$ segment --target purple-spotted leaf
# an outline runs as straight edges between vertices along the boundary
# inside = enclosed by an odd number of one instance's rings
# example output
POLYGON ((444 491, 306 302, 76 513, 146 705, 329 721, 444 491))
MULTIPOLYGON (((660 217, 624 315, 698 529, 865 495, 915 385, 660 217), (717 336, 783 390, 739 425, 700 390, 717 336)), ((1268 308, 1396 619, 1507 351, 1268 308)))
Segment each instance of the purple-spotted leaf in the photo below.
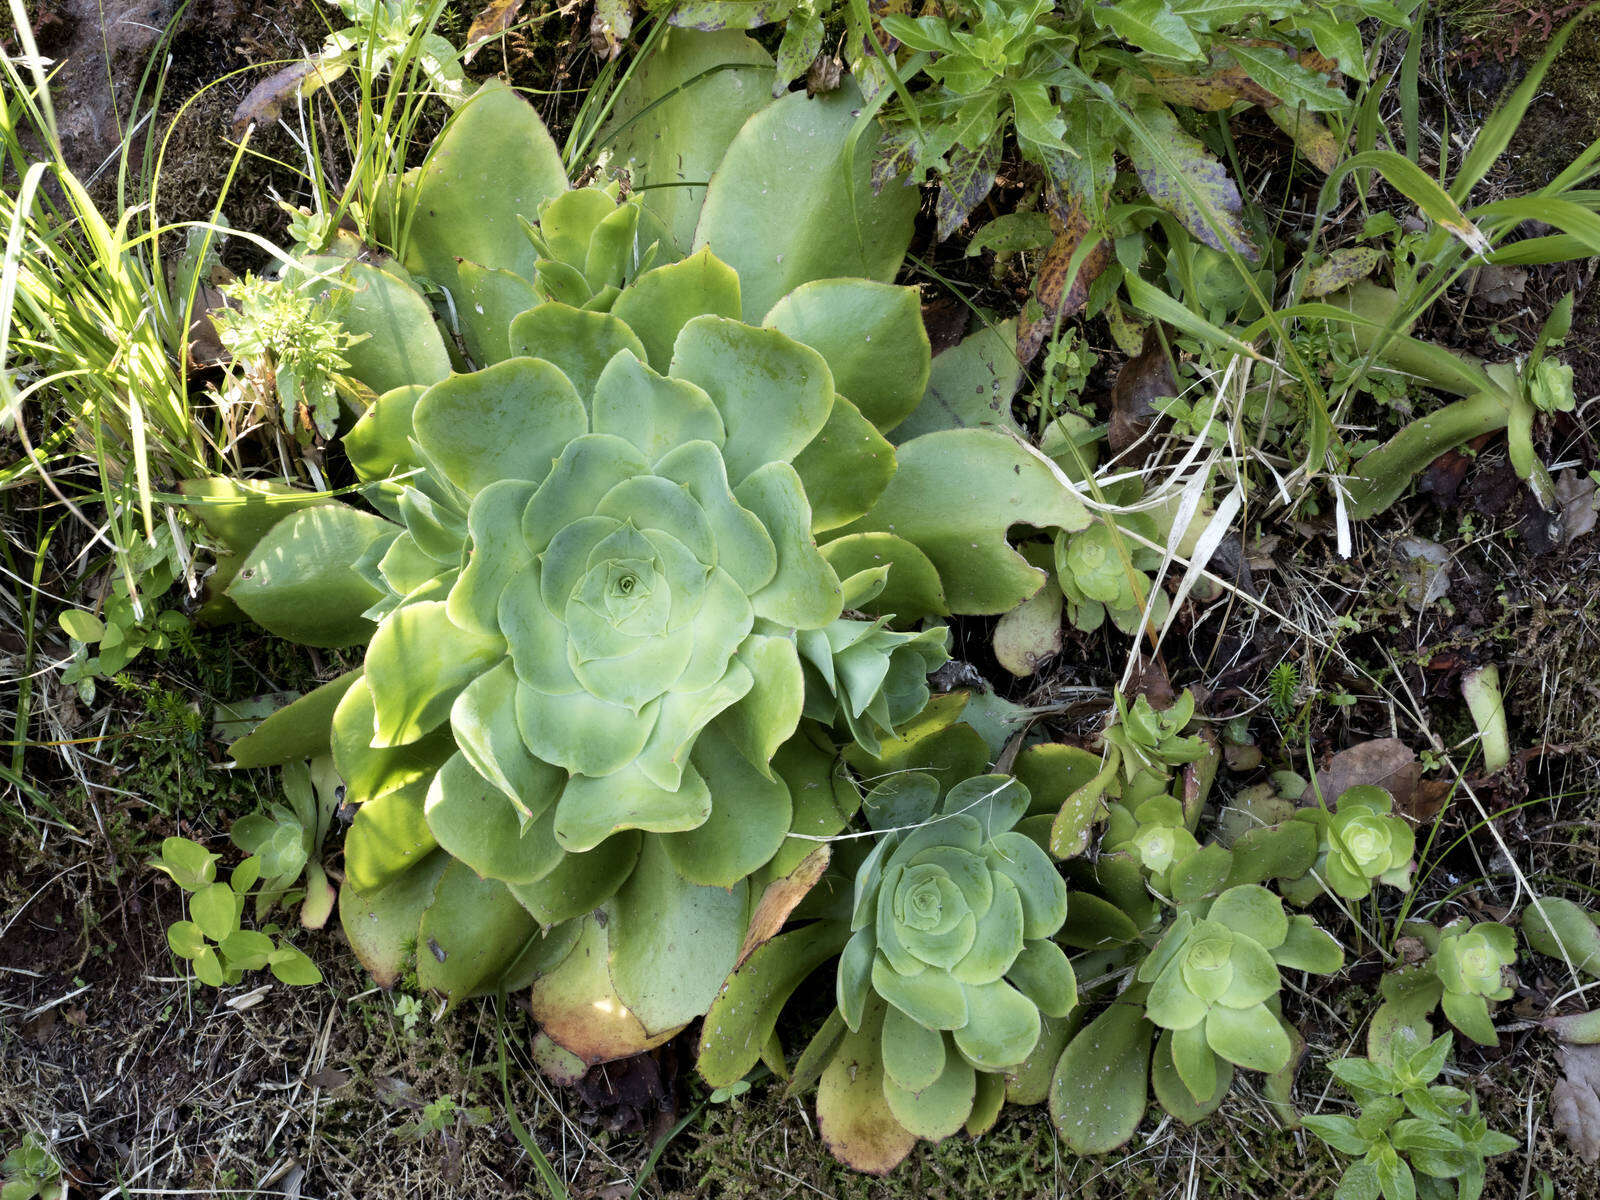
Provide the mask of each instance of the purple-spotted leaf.
POLYGON ((992 139, 976 150, 959 147, 951 152, 936 201, 937 237, 941 241, 950 236, 989 194, 994 185, 999 164, 999 139, 992 139))
POLYGON ((1143 126, 1143 136, 1135 136, 1129 147, 1129 157, 1145 189, 1156 204, 1174 215, 1189 232, 1206 245, 1221 251, 1232 249, 1253 262, 1260 254, 1250 240, 1241 219, 1242 204, 1240 193, 1223 164, 1197 139, 1184 130, 1172 112, 1162 103, 1141 104, 1136 113, 1143 126))

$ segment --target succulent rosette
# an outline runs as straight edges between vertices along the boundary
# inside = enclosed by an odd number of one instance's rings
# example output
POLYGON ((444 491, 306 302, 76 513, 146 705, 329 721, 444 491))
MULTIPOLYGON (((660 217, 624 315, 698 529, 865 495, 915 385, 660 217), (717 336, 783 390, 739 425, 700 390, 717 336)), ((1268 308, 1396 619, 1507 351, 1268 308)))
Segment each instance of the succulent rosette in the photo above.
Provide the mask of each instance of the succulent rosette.
POLYGON ((1150 985, 1144 1008, 1151 1023, 1171 1034, 1161 1040, 1179 1078, 1197 1103, 1211 1098, 1230 1077, 1233 1064, 1270 1073, 1287 1065, 1293 1048, 1289 1031, 1269 1005, 1280 989, 1279 966, 1325 974, 1338 970, 1343 958, 1336 942, 1304 915, 1287 916, 1280 899, 1259 885, 1247 884, 1226 889, 1197 914, 1183 911, 1136 973, 1139 983, 1150 985))
POLYGON ((1442 988, 1441 1006, 1454 1027, 1481 1044, 1496 1045, 1499 1039, 1490 1017, 1490 1005, 1510 998, 1514 992, 1506 978, 1517 957, 1516 936, 1509 927, 1495 922, 1472 922, 1465 920, 1453 923, 1441 931, 1430 965, 1442 988))
POLYGON ((1310 822, 1317 830, 1321 841, 1317 860, 1307 877, 1280 885, 1285 897, 1298 904, 1309 904, 1325 889, 1347 900, 1367 897, 1376 881, 1404 890, 1408 890, 1416 836, 1403 818, 1393 813, 1393 799, 1382 787, 1360 784, 1341 793, 1331 811, 1320 807, 1300 809, 1294 819, 1310 822))

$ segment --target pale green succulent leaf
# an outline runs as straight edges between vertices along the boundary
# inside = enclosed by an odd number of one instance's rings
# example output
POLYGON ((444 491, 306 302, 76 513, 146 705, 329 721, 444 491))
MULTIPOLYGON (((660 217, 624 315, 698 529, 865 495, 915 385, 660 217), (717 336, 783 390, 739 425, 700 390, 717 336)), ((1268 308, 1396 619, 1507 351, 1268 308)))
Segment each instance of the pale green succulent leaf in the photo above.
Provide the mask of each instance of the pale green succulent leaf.
POLYGON ((556 365, 541 359, 518 357, 438 383, 417 403, 413 416, 417 441, 449 480, 471 497, 502 478, 541 482, 568 443, 587 431, 587 414, 572 383, 556 365))
POLYGON ((371 481, 407 471, 418 466, 411 442, 414 433, 413 412, 418 401, 429 389, 424 384, 407 384, 384 392, 371 403, 340 441, 359 479, 371 481))
POLYGON ((1272 950, 1272 956, 1281 967, 1326 975, 1338 971, 1343 964, 1343 953, 1337 941, 1328 933, 1317 926, 1311 917, 1298 914, 1290 918, 1288 932, 1282 944, 1272 950))
POLYGON ((567 695, 552 695, 521 681, 516 694, 516 718, 525 743, 536 756, 577 774, 600 776, 610 775, 633 763, 644 748, 654 726, 658 705, 653 703, 636 715, 624 706, 603 701, 579 690, 567 695))
POLYGON ((547 876, 558 864, 566 851, 538 822, 526 822, 506 796, 475 770, 464 755, 457 753, 440 768, 429 786, 424 813, 430 831, 441 847, 483 877, 497 879, 509 884, 533 883, 547 876))
POLYGON ((836 998, 838 1010, 851 1030, 860 1031, 863 1014, 872 995, 872 972, 876 954, 876 944, 872 928, 858 928, 845 946, 841 954, 836 977, 836 998))
POLYGON ((883 1067, 888 1077, 903 1092, 918 1093, 932 1087, 946 1071, 947 1055, 944 1034, 921 1024, 891 1005, 885 1013, 882 1036, 883 1067))
POLYGON ((745 120, 771 101, 772 58, 756 43, 737 30, 712 33, 669 29, 653 53, 640 60, 619 92, 600 141, 610 143, 615 162, 627 167, 643 206, 664 224, 678 255, 690 250, 709 179, 745 120))
POLYGON ((729 479, 737 488, 746 477, 766 464, 791 462, 824 427, 834 402, 833 380, 824 359, 817 352, 775 330, 761 329, 720 317, 703 314, 685 324, 674 345, 669 376, 690 381, 704 390, 720 413, 728 435, 722 451, 729 479))
MULTIPOLYGON (((403 532, 389 541, 377 563, 377 575, 394 595, 384 596, 369 612, 369 616, 381 608, 383 616, 397 608, 401 598, 410 596, 443 574, 443 567, 437 560, 423 552, 409 532, 403 532)), ((374 543, 357 563, 357 569, 371 582, 367 568, 381 543, 374 543)))
POLYGON ((1193 992, 1184 977, 1183 962, 1181 956, 1168 963, 1155 978, 1151 985, 1147 1008, 1149 1019, 1159 1027, 1177 1030, 1190 1028, 1204 1021, 1211 1006, 1207 1001, 1193 992))
POLYGON ((439 880, 432 903, 426 908, 417 930, 417 986, 444 995, 451 1006, 476 993, 502 973, 537 930, 533 920, 500 881, 481 879, 462 861, 451 861, 439 880))
MULTIPOLYGON (((939 786, 936 777, 925 772, 907 771, 890 775, 876 784, 863 800, 863 810, 870 827, 879 830, 901 829, 925 823, 933 817, 939 803, 939 786)), ((875 889, 875 883, 857 881, 857 895, 875 889)), ((888 841, 880 841, 874 851, 874 857, 880 856, 892 846, 888 841)))
POLYGON ((1263 1004, 1252 1008, 1212 1007, 1205 1019, 1206 1044, 1219 1056, 1239 1066, 1268 1073, 1279 1071, 1288 1063, 1291 1053, 1291 1042, 1278 1020, 1263 1004))
POLYGON ((733 967, 745 932, 746 884, 728 888, 696 886, 679 876, 658 840, 646 838, 634 872, 610 902, 614 914, 607 928, 610 946, 609 970, 618 995, 651 1036, 680 1027, 706 1011, 733 967))
POLYGON ((613 288, 620 288, 631 264, 640 212, 636 204, 624 203, 606 215, 595 228, 589 242, 584 260, 585 280, 598 296, 613 288))
MULTIPOLYGON (((964 1126, 972 1110, 976 1086, 976 1073, 971 1065, 959 1057, 951 1054, 944 1063, 942 1072, 932 1084, 916 1092, 900 1085, 885 1065, 884 1095, 890 1111, 901 1126, 920 1137, 936 1141, 952 1135, 964 1126)), ((887 1047, 891 1017, 886 1015, 884 1038, 887 1047)))
POLYGON ((681 876, 704 885, 730 887, 771 860, 787 835, 793 810, 788 788, 781 778, 768 777, 738 750, 720 718, 706 727, 695 742, 690 769, 705 780, 712 796, 739 797, 738 802, 708 807, 708 813, 697 826, 661 839, 664 848, 681 876))
POLYGON ((627 351, 619 351, 604 367, 597 381, 591 406, 594 432, 620 437, 633 443, 650 463, 656 463, 671 451, 702 440, 720 448, 726 437, 721 415, 703 390, 693 383, 661 375, 627 351))
POLYGON ((961 959, 950 967, 951 976, 963 984, 986 985, 997 981, 1009 971, 1023 947, 1023 909, 1017 886, 1008 878, 997 874, 993 880, 993 901, 977 922, 973 944, 961 959))
POLYGON ((358 669, 347 672, 301 696, 266 717, 249 733, 230 744, 229 751, 237 767, 279 766, 331 753, 331 724, 339 702, 363 673, 358 669))
POLYGON ((916 408, 927 386, 931 362, 931 351, 916 290, 862 279, 819 279, 802 285, 778 301, 762 322, 817 350, 829 364, 836 391, 848 399, 877 430, 886 434, 916 408))
POLYGON ((365 894, 383 889, 404 875, 435 850, 437 844, 426 822, 424 807, 427 785, 419 782, 368 801, 361 805, 346 837, 344 862, 346 883, 356 891, 365 894))
POLYGON ((523 513, 521 528, 528 547, 536 555, 542 554, 557 534, 591 514, 603 497, 619 483, 649 470, 648 464, 636 446, 618 437, 600 433, 579 438, 567 444, 523 513))
POLYGON ((614 912, 612 905, 582 918, 579 938, 571 951, 560 963, 534 980, 530 994, 531 1009, 543 1036, 587 1066, 644 1052, 672 1036, 670 1032, 651 1036, 618 995, 608 967, 612 956, 609 939, 614 912))
MULTIPOLYGON (((642 838, 637 830, 626 830, 608 839, 592 850, 579 854, 564 854, 555 868, 533 884, 508 884, 513 894, 536 921, 547 927, 592 912, 611 898, 631 872, 639 856, 642 838)), ((536 819, 527 836, 554 841, 554 806, 536 819)))
POLYGON ((418 550, 437 564, 439 568, 453 568, 459 566, 467 533, 466 513, 449 504, 438 502, 417 488, 407 487, 400 492, 396 506, 401 520, 418 550))
POLYGON ((761 519, 777 550, 777 570, 772 580, 751 596, 756 615, 779 625, 801 629, 819 628, 838 618, 842 610, 842 592, 837 576, 818 550, 810 531, 810 507, 798 476, 788 463, 771 462, 748 475, 733 491, 738 503, 761 519))
POLYGON ((1234 887, 1222 893, 1213 903, 1207 913, 1208 920, 1225 926, 1236 933, 1242 934, 1269 950, 1281 946, 1288 932, 1288 918, 1279 899, 1265 888, 1253 884, 1234 887))
POLYGON ((324 286, 329 300, 329 314, 358 339, 343 352, 349 374, 379 396, 403 385, 436 383, 450 374, 451 364, 445 343, 428 304, 410 282, 394 272, 369 263, 312 258, 306 264, 320 270, 338 264, 338 274, 324 286))
POLYGON ((1157 1043, 1151 1070, 1151 1083, 1157 1098, 1165 1110, 1189 1125, 1197 1124, 1216 1111, 1231 1085, 1233 1077, 1233 1065, 1219 1058, 1206 1046, 1202 1026, 1178 1033, 1164 1030, 1157 1043), (1185 1052, 1178 1049, 1179 1039, 1186 1039, 1193 1044, 1185 1052))
POLYGON ((386 886, 361 892, 349 878, 340 890, 338 906, 341 925, 353 952, 381 987, 392 988, 400 981, 409 953, 415 946, 419 925, 426 908, 431 904, 439 880, 450 861, 448 854, 434 851, 391 880, 386 886))
POLYGON ((632 329, 646 350, 645 359, 653 370, 664 373, 670 369, 675 344, 685 324, 697 317, 708 315, 737 319, 741 313, 739 276, 707 250, 701 250, 683 260, 646 271, 621 293, 611 311, 632 329))
POLYGON ((254 548, 227 589, 227 595, 254 621, 276 635, 307 645, 337 647, 365 642, 373 634, 373 624, 362 615, 381 595, 351 567, 372 543, 393 533, 391 522, 346 506, 318 506, 297 511, 274 525, 254 548))
POLYGON ((376 723, 371 745, 376 749, 410 745, 449 720, 452 703, 469 683, 504 659, 504 638, 466 632, 449 620, 443 600, 411 604, 387 616, 374 635, 365 662, 366 684, 375 701, 376 723))
POLYGON ((711 180, 695 234, 695 250, 706 246, 737 271, 742 282, 744 319, 757 322, 783 296, 809 281, 843 276, 892 281, 904 257, 919 199, 914 188, 889 187, 874 195, 869 175, 879 132, 869 123, 865 134, 857 127, 862 97, 849 79, 835 93, 812 99, 793 92, 760 110, 738 131, 711 180))
MULTIPOLYGON (((579 396, 590 398, 605 367, 617 353, 626 351, 642 361, 646 352, 637 337, 625 323, 612 314, 580 309, 553 300, 521 314, 512 321, 508 341, 513 354, 529 356, 552 364, 565 375, 579 396)), ((542 475, 522 477, 541 479, 542 475)))
POLYGON ((560 192, 542 205, 539 210, 538 237, 548 254, 580 271, 584 269, 593 237, 600 224, 618 209, 618 199, 610 190, 598 187, 582 187, 560 192))
POLYGON ((488 484, 473 499, 468 515, 470 546, 467 563, 445 602, 451 620, 465 630, 485 635, 501 633, 498 615, 499 601, 511 579, 534 559, 521 533, 521 518, 537 488, 531 482, 507 479, 488 484))
POLYGON ((678 787, 669 790, 656 783, 634 762, 601 778, 575 774, 568 782, 557 804, 555 822, 556 835, 561 845, 572 854, 592 849, 620 830, 634 828, 660 833, 690 830, 704 823, 712 810, 711 792, 697 771, 686 770, 678 787))
POLYGON ((463 342, 472 361, 481 368, 512 357, 509 335, 510 325, 518 315, 537 306, 542 298, 529 280, 509 270, 484 267, 463 259, 457 266, 459 292, 455 297, 455 308, 463 342))
POLYGON ((1078 1003, 1078 993, 1075 973, 1064 951, 1056 943, 1045 938, 1027 941, 1006 973, 1006 979, 1034 1004, 1044 1017, 1065 1018, 1078 1003))
POLYGON ((448 728, 441 727, 415 743, 392 748, 374 748, 377 716, 370 687, 364 676, 350 685, 334 710, 330 744, 335 764, 346 786, 346 802, 360 805, 428 778, 456 750, 448 728))
POLYGON ((821 547, 821 554, 842 579, 870 570, 888 569, 884 589, 865 606, 868 612, 892 614, 904 619, 948 615, 950 611, 939 574, 930 558, 909 541, 889 533, 855 533, 834 538, 821 547))
POLYGON ((804 680, 794 640, 787 638, 753 633, 740 644, 735 656, 755 680, 751 690, 722 714, 717 723, 748 763, 764 776, 772 777, 771 763, 780 746, 791 738, 798 726, 804 697, 804 680))
POLYGON ((929 434, 904 444, 898 452, 898 469, 871 512, 845 529, 845 533, 884 532, 908 540, 924 552, 936 568, 952 611, 997 614, 1007 612, 1037 591, 1047 578, 1007 545, 1006 532, 1014 524, 1081 529, 1089 522, 1087 510, 1059 483, 1049 469, 1021 443, 1006 434, 986 429, 962 429, 929 434))
POLYGON ((1488 1003, 1482 996, 1461 994, 1446 990, 1441 997, 1441 1006, 1446 1016, 1455 1028, 1480 1045, 1498 1046, 1499 1036, 1490 1017, 1488 1003))
POLYGON ((1042 1026, 1038 1008, 1019 991, 1003 980, 975 985, 963 985, 969 1013, 966 1023, 951 1033, 963 1056, 975 1065, 988 1070, 1002 1070, 1021 1063, 1033 1048, 1039 1037, 1042 1026))
POLYGON ((937 971, 925 971, 915 976, 902 975, 893 968, 881 951, 872 964, 871 981, 875 992, 913 1019, 932 1029, 957 1029, 969 1024, 970 1016, 966 989, 946 973, 937 971))
POLYGON ((1224 1006, 1239 1009, 1251 1008, 1277 994, 1281 985, 1281 980, 1272 957, 1260 944, 1247 937, 1236 937, 1230 955, 1232 977, 1226 988, 1215 1001, 1224 1006))
POLYGON ((567 181, 556 146, 532 107, 505 84, 491 78, 457 111, 420 171, 412 195, 402 198, 402 207, 413 204, 408 229, 407 262, 447 287, 455 285, 457 259, 466 259, 484 267, 506 269, 531 280, 537 254, 519 229, 518 217, 533 219, 546 199, 565 193, 567 181))
POLYGON ((984 326, 933 358, 925 390, 913 411, 893 430, 896 445, 935 431, 988 425, 1022 434, 1012 414, 1012 402, 1023 379, 1023 365, 1017 357, 1015 320, 984 326))
POLYGON ((1068 902, 1065 884, 1046 853, 1031 839, 1019 832, 1009 831, 995 836, 985 852, 990 868, 998 875, 1008 877, 1015 884, 1021 898, 1024 917, 1023 937, 1029 941, 1053 936, 1067 918, 1068 902))
POLYGON ((887 486, 895 470, 894 448, 844 395, 836 395, 824 428, 794 457, 793 464, 813 502, 812 528, 818 532, 839 528, 865 515, 887 486))

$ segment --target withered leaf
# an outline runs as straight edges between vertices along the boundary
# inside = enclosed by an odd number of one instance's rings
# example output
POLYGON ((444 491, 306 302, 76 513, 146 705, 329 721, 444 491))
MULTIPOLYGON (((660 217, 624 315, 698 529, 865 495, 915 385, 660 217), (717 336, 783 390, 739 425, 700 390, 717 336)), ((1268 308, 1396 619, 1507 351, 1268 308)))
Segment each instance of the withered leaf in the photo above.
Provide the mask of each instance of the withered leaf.
POLYGON ((1350 247, 1333 251, 1326 259, 1307 273, 1303 295, 1307 298, 1322 297, 1341 290, 1370 275, 1384 259, 1384 252, 1375 247, 1350 247))
POLYGON ((1140 353, 1126 362, 1118 371, 1111 393, 1112 408, 1108 431, 1108 443, 1114 454, 1120 454, 1143 436, 1157 415, 1156 401, 1176 396, 1177 390, 1168 355, 1157 326, 1153 325, 1145 331, 1140 353))
POLYGON ((1093 228, 1081 202, 1073 195, 1060 204, 1052 204, 1051 223, 1056 238, 1045 256, 1034 283, 1034 295, 1041 314, 1019 327, 1017 354, 1023 365, 1030 363, 1056 326, 1057 322, 1079 311, 1087 301, 1090 287, 1111 261, 1111 244, 1093 228), (1082 246, 1087 246, 1073 272, 1073 261, 1082 246))
POLYGON ((232 120, 235 136, 241 136, 250 125, 269 125, 277 121, 285 103, 298 96, 309 96, 320 87, 326 86, 346 72, 347 65, 341 58, 325 59, 313 57, 293 64, 274 73, 254 86, 235 110, 232 120))
MULTIPOLYGON (((487 41, 506 32, 514 23, 525 0, 492 0, 477 15, 468 29, 462 61, 469 63, 487 41)), ((601 4, 596 4, 596 20, 598 20, 601 4)))
POLYGON ((1421 768, 1413 751, 1398 739, 1386 738, 1359 743, 1333 755, 1327 767, 1317 772, 1314 785, 1309 783, 1301 798, 1301 804, 1312 805, 1316 803, 1316 788, 1320 788, 1324 802, 1331 808, 1342 793, 1353 786, 1370 785, 1381 787, 1388 791, 1401 811, 1407 811, 1421 775, 1421 768))
POLYGON ((623 44, 632 31, 634 12, 632 0, 595 0, 590 27, 590 47, 596 55, 608 61, 616 59, 621 53, 623 44))
POLYGON ((1148 78, 1133 77, 1134 89, 1187 108, 1208 112, 1224 110, 1241 101, 1270 107, 1278 102, 1273 95, 1250 78, 1242 68, 1218 52, 1213 54, 1213 69, 1203 73, 1191 73, 1150 66, 1148 78), (1217 65, 1219 60, 1229 65, 1217 65))
POLYGON ((740 965, 758 948, 777 934, 792 911, 820 880, 830 860, 830 851, 824 843, 805 857, 792 872, 768 885, 761 896, 734 966, 740 965))
POLYGON ((1600 1045, 1582 1045, 1562 1044, 1558 1055, 1565 1075, 1551 1090, 1550 1109, 1553 1125, 1570 1140, 1574 1152, 1587 1164, 1600 1163, 1600 1045))
POLYGON ((993 189, 1000 160, 999 139, 992 139, 976 150, 960 147, 952 150, 949 156, 947 169, 942 178, 935 206, 937 225, 936 239, 942 241, 957 229, 993 189))
POLYGON ((1325 174, 1332 172, 1341 160, 1343 148, 1337 136, 1325 122, 1305 109, 1289 105, 1267 106, 1267 114, 1291 139, 1302 156, 1325 174))
POLYGON ((1156 146, 1136 136, 1128 147, 1128 157, 1152 201, 1170 213, 1199 241, 1216 250, 1232 249, 1250 261, 1258 261, 1259 255, 1243 224, 1241 195, 1226 168, 1199 140, 1185 131, 1167 105, 1145 102, 1137 110, 1156 146))

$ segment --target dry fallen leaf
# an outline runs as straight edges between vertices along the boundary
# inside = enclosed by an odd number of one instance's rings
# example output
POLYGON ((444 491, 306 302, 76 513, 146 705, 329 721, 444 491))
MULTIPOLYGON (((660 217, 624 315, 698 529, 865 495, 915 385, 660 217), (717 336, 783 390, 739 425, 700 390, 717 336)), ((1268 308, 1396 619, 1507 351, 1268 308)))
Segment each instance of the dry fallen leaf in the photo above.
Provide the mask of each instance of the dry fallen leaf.
POLYGON ((1301 797, 1301 804, 1316 804, 1316 788, 1320 788, 1324 802, 1331 808, 1342 793, 1355 785, 1372 785, 1385 788, 1395 800, 1396 807, 1403 811, 1408 809, 1422 772, 1414 753, 1398 739, 1388 738, 1360 743, 1334 754, 1326 767, 1317 772, 1315 785, 1309 784, 1301 797))
POLYGON ((1033 293, 1042 315, 1019 328, 1017 354, 1023 366, 1031 362, 1060 319, 1073 315, 1086 303, 1090 287, 1111 261, 1111 243, 1094 232, 1079 196, 1068 195, 1051 205, 1051 224, 1056 237, 1040 266, 1033 293), (1068 271, 1082 244, 1088 239, 1094 239, 1081 259, 1069 286, 1068 271))
POLYGON ((1596 480, 1587 476, 1580 476, 1570 467, 1560 472, 1555 482, 1555 494, 1559 503, 1563 542, 1568 544, 1594 530, 1600 512, 1600 497, 1596 497, 1596 480))
POLYGON ((735 965, 741 964, 760 946, 777 934, 792 911, 821 878, 830 860, 830 851, 824 843, 805 857, 792 872, 768 885, 759 901, 735 965))
POLYGON ((1600 1163, 1600 1045, 1577 1045, 1563 1044, 1557 1052, 1565 1075, 1551 1090, 1550 1111, 1554 1126, 1568 1138, 1575 1153, 1587 1164, 1600 1163))
POLYGON ((492 0, 477 15, 469 28, 465 42, 466 49, 462 56, 463 63, 470 63, 486 41, 506 32, 514 23, 525 0, 492 0))
POLYGON ((1177 392, 1167 351, 1157 326, 1152 325, 1145 333, 1141 352, 1123 365, 1118 372, 1111 392, 1112 406, 1108 432, 1108 444, 1115 454, 1120 454, 1140 439, 1157 416, 1156 400, 1175 396, 1177 392))

